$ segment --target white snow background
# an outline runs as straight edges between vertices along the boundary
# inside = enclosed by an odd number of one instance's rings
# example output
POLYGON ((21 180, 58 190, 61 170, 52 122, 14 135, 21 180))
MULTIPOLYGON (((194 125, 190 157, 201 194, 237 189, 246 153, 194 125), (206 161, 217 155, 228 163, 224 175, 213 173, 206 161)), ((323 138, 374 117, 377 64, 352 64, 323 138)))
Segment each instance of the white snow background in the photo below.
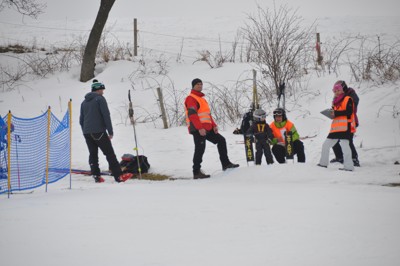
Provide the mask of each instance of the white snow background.
MULTIPOLYGON (((69 189, 69 176, 56 183, 49 185, 47 194, 42 186, 30 194, 0 195, 0 264, 13 266, 40 265, 96 265, 241 266, 293 266, 397 266, 400 262, 400 188, 382 185, 400 182, 400 167, 393 162, 400 160, 400 82, 378 86, 369 83, 355 84, 350 80, 350 73, 343 68, 339 76, 326 74, 321 76, 310 73, 308 88, 311 94, 299 98, 295 108, 288 112, 288 118, 294 122, 301 136, 317 134, 316 138, 304 139, 307 163, 301 164, 289 160, 287 164, 267 166, 264 159, 261 166, 247 165, 241 136, 231 133, 238 124, 221 126, 220 131, 227 141, 228 151, 231 161, 240 164, 240 168, 222 172, 216 147, 208 142, 202 165, 203 170, 212 176, 208 180, 192 180, 193 141, 185 126, 163 129, 161 119, 136 125, 139 152, 147 156, 151 165, 151 172, 169 175, 178 179, 174 181, 129 180, 124 183, 116 183, 106 175, 106 183, 96 184, 90 176, 72 175, 72 189, 69 189), (362 166, 353 172, 338 171, 340 164, 330 164, 328 169, 317 167, 322 144, 328 133, 331 122, 318 112, 330 106, 332 84, 339 79, 345 79, 350 86, 355 88, 360 98, 359 111, 360 126, 354 139, 362 166)), ((85 94, 90 91, 91 81, 79 83, 80 66, 75 66, 70 71, 52 75, 47 78, 26 80, 14 91, 0 90, 0 115, 4 116, 10 109, 15 116, 28 118, 41 115, 49 106, 60 119, 65 112, 68 100, 73 99, 73 139, 72 158, 73 168, 88 169, 88 152, 79 124, 79 108, 85 94)), ((138 62, 118 61, 96 66, 96 78, 106 85, 105 95, 111 112, 115 135, 112 142, 118 158, 125 153, 134 153, 135 144, 132 126, 127 119, 127 92, 131 89, 136 117, 159 113, 155 90, 146 89, 146 85, 137 81, 133 91, 129 77, 138 67, 138 62)), ((182 40, 166 36, 153 40, 150 34, 143 33, 142 42, 154 49, 163 51, 169 58, 169 76, 177 90, 189 91, 192 78, 201 78, 204 83, 204 94, 210 92, 211 84, 228 86, 245 77, 251 78, 252 65, 242 63, 226 63, 222 68, 212 69, 203 62, 193 63, 197 51, 219 44, 189 39, 185 41, 182 61, 177 63, 175 59, 180 50, 182 40)), ((200 13, 192 17, 150 17, 139 20, 139 30, 180 36, 232 41, 243 20, 243 16, 203 17, 200 13)), ((66 43, 81 32, 70 33, 67 29, 90 29, 95 17, 96 6, 90 16, 77 20, 30 20, 22 27, 17 15, 15 25, 0 23, 0 39, 6 43, 16 39, 22 43, 34 41, 46 45, 66 43), (66 29, 61 31, 51 30, 50 27, 66 29)), ((338 36, 343 33, 385 36, 389 39, 398 39, 400 35, 400 17, 377 17, 327 16, 317 18, 317 29, 323 36, 338 36)), ((114 30, 126 30, 126 37, 118 36, 123 41, 131 41, 132 18, 110 17, 108 24, 114 30)), ((15 60, 2 54, 1 63, 17 64, 15 60)), ((263 106, 269 114, 267 121, 272 121, 273 106, 263 106)), ((108 165, 100 152, 101 169, 106 170, 108 165)))

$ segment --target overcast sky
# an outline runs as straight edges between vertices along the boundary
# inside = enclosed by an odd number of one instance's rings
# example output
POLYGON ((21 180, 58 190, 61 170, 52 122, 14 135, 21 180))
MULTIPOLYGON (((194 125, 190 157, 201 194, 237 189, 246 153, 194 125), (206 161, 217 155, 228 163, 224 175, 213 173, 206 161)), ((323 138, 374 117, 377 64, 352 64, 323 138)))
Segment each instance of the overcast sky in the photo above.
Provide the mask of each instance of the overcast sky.
MULTIPOLYGON (((110 18, 116 18, 125 17, 130 18, 153 17, 157 17, 161 16, 166 17, 191 17, 195 20, 200 20, 205 17, 216 16, 235 16, 248 13, 253 13, 256 9, 256 1, 263 6, 273 6, 273 0, 253 1, 255 0, 116 0, 114 5, 110 14, 110 18)), ((289 0, 281 1, 277 0, 278 5, 286 3, 293 8, 298 8, 298 13, 303 16, 307 17, 344 16, 352 15, 357 16, 399 16, 400 4, 400 0, 381 0, 377 1, 359 0, 289 0)), ((100 4, 100 0, 70 0, 66 1, 62 0, 40 0, 47 3, 47 8, 44 15, 43 13, 38 19, 74 19, 95 18, 100 4)), ((0 20, 17 19, 21 17, 18 13, 7 10, 3 10, 0 20)))

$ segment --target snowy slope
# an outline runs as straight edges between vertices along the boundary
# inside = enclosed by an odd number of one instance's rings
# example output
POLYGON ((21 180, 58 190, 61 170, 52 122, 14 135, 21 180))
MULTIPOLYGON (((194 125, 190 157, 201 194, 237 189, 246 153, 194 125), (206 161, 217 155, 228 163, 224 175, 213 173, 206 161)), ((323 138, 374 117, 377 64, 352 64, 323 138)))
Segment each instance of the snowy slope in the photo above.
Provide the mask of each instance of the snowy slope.
MULTIPOLYGON (((309 89, 310 93, 291 106, 288 116, 295 124, 301 136, 318 134, 315 138, 304 139, 307 161, 304 165, 291 161, 283 165, 262 166, 246 165, 243 145, 235 143, 243 137, 231 134, 236 125, 227 125, 220 130, 227 140, 229 156, 240 168, 223 172, 219 163, 216 147, 208 142, 202 169, 213 176, 207 180, 191 180, 191 163, 194 142, 184 126, 163 129, 160 118, 153 123, 140 123, 136 127, 140 153, 148 156, 152 172, 170 175, 180 179, 173 181, 161 181, 131 180, 118 185, 108 176, 105 183, 97 184, 88 176, 73 175, 71 191, 68 177, 50 186, 47 193, 40 187, 31 194, 0 195, 0 252, 4 265, 169 265, 173 266, 202 265, 300 265, 397 266, 400 259, 400 230, 399 188, 381 185, 400 182, 400 167, 393 162, 400 160, 400 122, 398 112, 400 97, 400 83, 374 87, 366 83, 356 89, 360 97, 359 115, 361 124, 354 139, 362 165, 353 172, 338 171, 339 164, 330 165, 328 169, 316 167, 322 144, 328 133, 330 121, 318 112, 330 106, 332 85, 337 79, 349 77, 345 72, 341 76, 310 76, 309 89)), ((27 81, 15 91, 0 91, 0 112, 2 116, 10 110, 18 117, 40 116, 50 104, 54 113, 59 116, 65 113, 68 100, 73 100, 73 168, 88 168, 87 161, 88 153, 78 123, 80 105, 91 84, 78 82, 79 66, 69 72, 57 74, 46 79, 27 81)), ((132 152, 135 145, 132 127, 127 120, 127 91, 132 88, 128 77, 137 67, 134 62, 120 61, 99 66, 96 78, 106 84, 105 96, 111 111, 115 134, 112 140, 117 156, 132 152)), ((209 84, 229 84, 253 68, 246 64, 227 64, 221 69, 211 69, 205 64, 188 62, 179 64, 171 62, 169 76, 174 82, 175 87, 188 92, 191 80, 199 76, 205 82, 204 91, 207 95, 209 84)), ((138 117, 159 112, 154 91, 143 88, 138 81, 132 92, 135 112, 138 117)), ((101 168, 107 169, 105 159, 101 155, 101 168)), ((270 115, 273 108, 265 107, 270 115)))

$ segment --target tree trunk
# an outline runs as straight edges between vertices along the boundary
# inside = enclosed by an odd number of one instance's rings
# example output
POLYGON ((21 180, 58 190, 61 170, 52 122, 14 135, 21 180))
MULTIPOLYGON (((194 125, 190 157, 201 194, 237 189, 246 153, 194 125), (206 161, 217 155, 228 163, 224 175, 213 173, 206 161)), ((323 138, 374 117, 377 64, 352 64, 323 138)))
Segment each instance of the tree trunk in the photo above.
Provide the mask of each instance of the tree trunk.
POLYGON ((81 82, 85 82, 93 78, 94 74, 95 60, 98 46, 101 38, 102 32, 107 21, 109 13, 115 1, 116 0, 101 0, 101 4, 94 24, 90 33, 87 44, 85 48, 81 69, 80 80, 81 82))

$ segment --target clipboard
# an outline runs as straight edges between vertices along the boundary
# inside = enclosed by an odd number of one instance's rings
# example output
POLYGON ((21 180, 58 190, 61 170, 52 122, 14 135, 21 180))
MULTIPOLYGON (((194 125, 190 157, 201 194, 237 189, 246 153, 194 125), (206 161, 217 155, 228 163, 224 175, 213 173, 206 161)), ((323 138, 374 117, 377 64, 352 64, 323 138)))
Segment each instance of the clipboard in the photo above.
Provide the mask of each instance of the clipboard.
POLYGON ((330 119, 333 119, 332 114, 332 109, 330 108, 328 108, 320 112, 322 114, 330 119))

